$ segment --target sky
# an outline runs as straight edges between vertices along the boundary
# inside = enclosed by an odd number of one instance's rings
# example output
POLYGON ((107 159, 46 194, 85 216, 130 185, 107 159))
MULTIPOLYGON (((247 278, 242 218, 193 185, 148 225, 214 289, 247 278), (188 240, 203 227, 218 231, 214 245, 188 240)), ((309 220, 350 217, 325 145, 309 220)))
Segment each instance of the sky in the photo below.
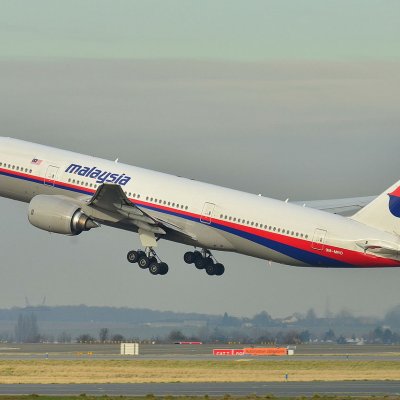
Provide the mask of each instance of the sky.
MULTIPOLYGON (((231 1, 45 1, 0 0, 0 134, 123 162, 275 198, 297 200, 338 198, 379 194, 400 179, 398 152, 400 141, 400 3, 396 1, 231 1)), ((400 270, 335 270, 284 266, 234 254, 216 253, 218 260, 226 265, 226 275, 217 279, 184 264, 182 257, 188 247, 170 242, 160 242, 159 254, 171 267, 167 277, 155 277, 126 262, 126 251, 140 246, 137 235, 105 227, 72 238, 46 233, 28 225, 26 204, 0 198, 2 258, 0 288, 0 307, 24 306, 26 295, 33 305, 46 296, 48 305, 75 304, 123 306, 180 311, 252 315, 265 310, 278 317, 313 308, 320 315, 345 309, 359 315, 381 315, 400 303, 398 292, 400 270)))

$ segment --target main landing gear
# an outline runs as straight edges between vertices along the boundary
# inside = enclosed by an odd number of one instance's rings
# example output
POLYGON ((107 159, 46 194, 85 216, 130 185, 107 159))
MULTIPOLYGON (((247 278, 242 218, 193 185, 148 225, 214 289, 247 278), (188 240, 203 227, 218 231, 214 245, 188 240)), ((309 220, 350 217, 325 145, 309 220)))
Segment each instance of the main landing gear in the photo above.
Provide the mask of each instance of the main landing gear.
POLYGON ((134 251, 134 250, 127 252, 127 260, 131 263, 137 263, 141 269, 148 269, 152 275, 166 275, 169 269, 167 264, 161 261, 154 250, 151 248, 147 248, 146 251, 140 250, 134 251))
POLYGON ((201 251, 189 251, 184 254, 184 261, 188 264, 194 264, 197 269, 205 269, 208 275, 212 275, 221 276, 225 271, 224 265, 220 263, 216 262, 216 261, 212 254, 209 250, 204 249, 201 251))

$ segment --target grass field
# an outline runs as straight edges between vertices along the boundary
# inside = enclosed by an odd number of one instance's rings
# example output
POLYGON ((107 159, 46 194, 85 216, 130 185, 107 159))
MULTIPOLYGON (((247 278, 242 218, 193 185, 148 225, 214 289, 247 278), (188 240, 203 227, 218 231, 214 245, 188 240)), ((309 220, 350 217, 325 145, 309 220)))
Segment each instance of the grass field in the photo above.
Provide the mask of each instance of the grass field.
POLYGON ((53 360, 27 360, 23 361, 4 360, 0 362, 0 384, 31 383, 53 384, 80 383, 140 383, 185 382, 254 382, 283 381, 286 373, 291 381, 324 381, 347 380, 400 380, 400 361, 350 361, 346 360, 334 361, 262 361, 252 360, 210 361, 128 360, 73 360, 69 361, 53 360))

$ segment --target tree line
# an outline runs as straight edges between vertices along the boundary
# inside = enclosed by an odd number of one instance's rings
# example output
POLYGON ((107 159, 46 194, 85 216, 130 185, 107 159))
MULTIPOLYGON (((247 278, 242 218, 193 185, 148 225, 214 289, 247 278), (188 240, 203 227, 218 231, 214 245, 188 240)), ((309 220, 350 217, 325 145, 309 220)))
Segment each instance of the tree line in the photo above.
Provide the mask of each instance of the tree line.
MULTIPOLYGON (((291 329, 272 332, 265 329, 257 330, 257 334, 249 335, 245 329, 228 329, 222 323, 221 326, 210 329, 200 329, 198 335, 186 335, 180 330, 174 329, 164 336, 160 337, 152 337, 145 340, 146 342, 173 343, 184 341, 200 341, 204 343, 245 343, 252 344, 293 345, 314 342, 324 342, 344 344, 361 340, 367 343, 378 343, 389 344, 400 343, 400 333, 393 331, 388 327, 379 326, 358 337, 354 333, 349 337, 343 334, 338 334, 331 328, 318 334, 314 333, 307 329, 301 330, 291 329)), ((40 332, 38 321, 34 313, 20 314, 15 325, 14 335, 6 334, 0 334, 0 341, 26 343, 52 342, 67 343, 116 343, 132 341, 139 342, 144 342, 135 336, 127 337, 119 333, 113 333, 106 327, 100 329, 97 336, 87 333, 83 333, 74 337, 69 333, 64 331, 55 337, 40 332)), ((259 317, 260 321, 268 317, 262 313, 259 317)), ((229 316, 225 314, 223 318, 228 323, 229 316)), ((232 326, 230 321, 227 326, 232 326)))

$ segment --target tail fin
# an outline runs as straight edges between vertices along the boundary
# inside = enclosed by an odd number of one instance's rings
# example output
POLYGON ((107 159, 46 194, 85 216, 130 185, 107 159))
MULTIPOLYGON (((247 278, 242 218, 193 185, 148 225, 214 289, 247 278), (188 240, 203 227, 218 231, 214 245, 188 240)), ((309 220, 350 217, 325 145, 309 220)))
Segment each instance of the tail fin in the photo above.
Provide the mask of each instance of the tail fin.
POLYGON ((350 218, 375 228, 400 235, 400 181, 399 181, 354 215, 350 218))

